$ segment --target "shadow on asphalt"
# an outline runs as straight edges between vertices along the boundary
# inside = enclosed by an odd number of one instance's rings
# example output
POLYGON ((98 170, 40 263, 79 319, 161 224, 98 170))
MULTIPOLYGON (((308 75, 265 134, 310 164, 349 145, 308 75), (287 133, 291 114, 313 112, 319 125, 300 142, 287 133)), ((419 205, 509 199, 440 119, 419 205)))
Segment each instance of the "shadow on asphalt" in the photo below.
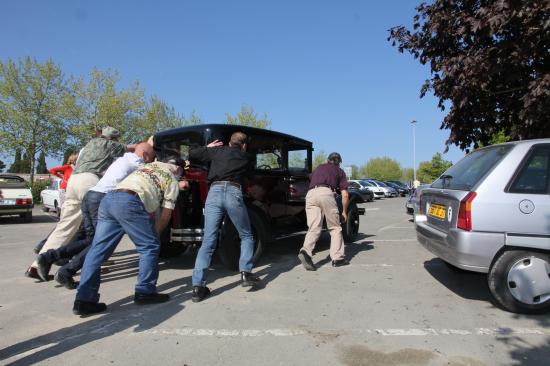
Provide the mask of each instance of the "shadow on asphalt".
POLYGON ((14 225, 12 224, 28 225, 38 223, 55 223, 59 221, 52 213, 51 215, 47 213, 33 211, 33 217, 32 222, 26 223, 18 216, 0 216, 0 225, 14 225))

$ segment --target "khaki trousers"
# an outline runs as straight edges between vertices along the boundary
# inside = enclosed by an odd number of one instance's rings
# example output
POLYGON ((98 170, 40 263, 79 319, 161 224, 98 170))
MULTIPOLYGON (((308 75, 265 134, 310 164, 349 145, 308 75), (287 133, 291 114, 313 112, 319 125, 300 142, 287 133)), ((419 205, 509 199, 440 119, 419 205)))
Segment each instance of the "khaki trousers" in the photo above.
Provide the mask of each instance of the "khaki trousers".
MULTIPOLYGON (((77 232, 82 220, 81 206, 84 196, 89 189, 96 185, 99 179, 95 174, 89 173, 82 173, 78 174, 72 174, 68 182, 65 196, 65 200, 61 210, 60 220, 42 248, 39 255, 51 249, 56 249, 67 244, 77 232)), ((31 266, 36 267, 36 260, 31 266)))
POLYGON ((330 233, 331 238, 330 249, 330 256, 332 260, 339 260, 344 258, 344 243, 338 207, 333 193, 331 189, 324 187, 320 187, 309 190, 306 196, 306 210, 308 229, 303 245, 303 249, 312 257, 313 251, 318 240, 321 234, 323 223, 323 218, 325 218, 327 223, 327 227, 330 233))

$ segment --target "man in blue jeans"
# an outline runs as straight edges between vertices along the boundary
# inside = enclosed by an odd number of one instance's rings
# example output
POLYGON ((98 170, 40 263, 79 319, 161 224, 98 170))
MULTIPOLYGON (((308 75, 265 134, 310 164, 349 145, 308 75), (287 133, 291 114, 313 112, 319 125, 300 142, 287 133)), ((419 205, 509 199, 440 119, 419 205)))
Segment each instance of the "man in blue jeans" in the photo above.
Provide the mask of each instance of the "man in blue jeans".
POLYGON ((177 182, 183 173, 184 162, 177 158, 143 165, 133 172, 104 197, 100 204, 97 227, 91 247, 85 259, 73 308, 73 313, 79 315, 88 315, 105 311, 107 307, 105 303, 99 303, 100 271, 101 263, 112 255, 124 234, 128 235, 135 245, 139 256, 139 267, 137 283, 135 287, 134 303, 140 305, 165 302, 169 300, 169 295, 157 293, 156 286, 158 275, 158 255, 160 248, 158 235, 170 221, 180 190, 189 187, 186 181, 177 182), (152 217, 159 207, 162 207, 159 219, 155 222, 152 217))
POLYGON ((208 178, 210 188, 205 205, 204 216, 204 236, 202 244, 198 252, 192 277, 193 293, 192 302, 200 302, 210 294, 210 290, 206 285, 206 279, 212 256, 217 244, 219 231, 224 215, 228 215, 239 234, 241 241, 241 249, 239 265, 242 287, 256 286, 260 284, 260 279, 252 274, 254 246, 254 241, 247 209, 244 203, 242 193, 243 181, 252 171, 251 159, 246 152, 246 145, 247 136, 241 132, 232 133, 228 146, 223 146, 223 142, 217 140, 204 147, 190 149, 189 156, 190 162, 210 163, 208 178))

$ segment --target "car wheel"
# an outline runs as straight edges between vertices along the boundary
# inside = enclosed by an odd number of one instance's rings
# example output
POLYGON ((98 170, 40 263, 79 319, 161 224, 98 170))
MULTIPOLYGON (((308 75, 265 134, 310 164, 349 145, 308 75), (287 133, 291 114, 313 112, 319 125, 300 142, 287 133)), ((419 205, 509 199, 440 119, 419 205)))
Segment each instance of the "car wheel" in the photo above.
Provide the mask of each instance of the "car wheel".
POLYGON ((488 275, 488 283, 491 293, 500 305, 507 310, 515 313, 534 314, 546 312, 550 310, 550 255, 532 251, 511 250, 503 252, 494 263, 491 268, 488 275))
MULTIPOLYGON (((231 270, 239 270, 240 246, 240 239, 237 230, 228 217, 226 217, 226 222, 220 234, 219 245, 217 249, 217 255, 224 267, 231 270)), ((253 258, 253 262, 257 263, 265 249, 267 245, 268 235, 264 220, 260 215, 253 210, 248 210, 252 233, 253 233, 255 245, 253 258)))
POLYGON ((342 226, 342 232, 344 240, 347 243, 353 242, 356 238, 359 231, 359 216, 357 206, 355 203, 351 203, 348 208, 348 212, 347 214, 348 218, 346 222, 342 226))
POLYGON ((57 201, 54 201, 54 207, 57 218, 60 218, 61 212, 61 206, 60 208, 57 201))
POLYGON ((30 211, 23 214, 20 214, 20 216, 26 224, 32 222, 32 212, 30 211))
POLYGON ((162 232, 159 237, 161 245, 160 247, 159 256, 160 257, 165 259, 177 257, 186 251, 187 246, 182 243, 172 242, 170 239, 170 234, 171 228, 167 226, 162 232))
POLYGON ((47 213, 48 211, 49 213, 49 208, 44 205, 42 207, 42 211, 47 213))

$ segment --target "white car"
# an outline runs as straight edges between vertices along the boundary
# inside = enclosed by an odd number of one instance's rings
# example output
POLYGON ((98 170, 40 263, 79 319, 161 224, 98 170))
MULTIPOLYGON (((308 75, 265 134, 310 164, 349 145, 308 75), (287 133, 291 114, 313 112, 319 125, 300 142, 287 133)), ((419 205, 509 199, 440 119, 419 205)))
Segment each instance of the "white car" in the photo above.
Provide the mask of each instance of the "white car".
POLYGON ((0 188, 3 198, 0 198, 0 215, 18 215, 26 222, 32 222, 32 210, 34 205, 31 191, 27 186, 27 184, 24 179, 16 175, 6 174, 0 174, 0 188))
POLYGON ((380 182, 375 180, 370 179, 366 181, 374 185, 380 189, 383 193, 385 198, 386 197, 390 197, 397 196, 397 192, 394 189, 384 185, 384 184, 380 182))
POLYGON ((54 211, 59 218, 61 211, 61 204, 59 188, 61 181, 60 179, 54 179, 50 185, 40 193, 43 206, 43 212, 54 211))
POLYGON ((374 195, 374 198, 379 199, 385 197, 385 192, 376 185, 368 181, 364 180, 351 180, 348 182, 354 182, 360 185, 362 189, 363 188, 366 188, 372 191, 374 195))

